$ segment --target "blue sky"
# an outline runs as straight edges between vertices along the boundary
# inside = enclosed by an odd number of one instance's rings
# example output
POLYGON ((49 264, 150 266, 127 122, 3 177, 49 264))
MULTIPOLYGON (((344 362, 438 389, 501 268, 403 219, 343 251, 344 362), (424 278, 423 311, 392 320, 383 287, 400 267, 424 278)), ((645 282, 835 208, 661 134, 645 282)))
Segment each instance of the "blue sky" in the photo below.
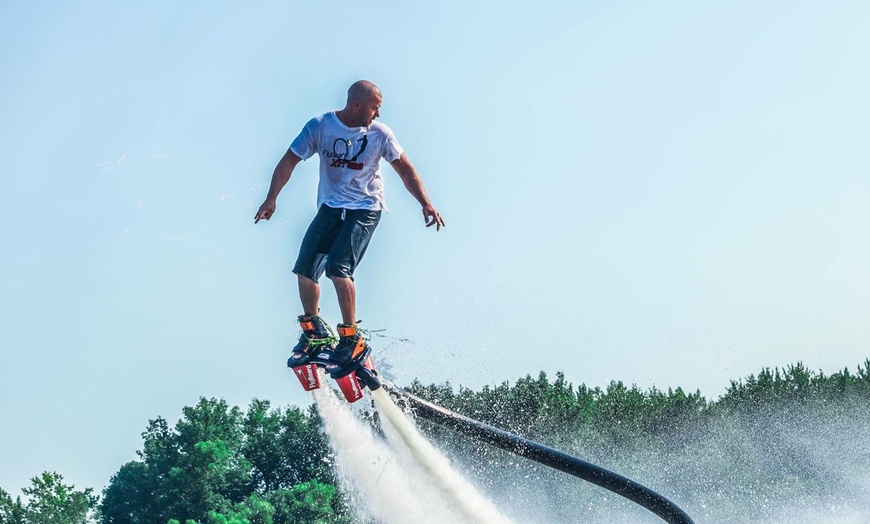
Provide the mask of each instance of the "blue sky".
MULTIPOLYGON (((292 266, 301 236, 315 210, 316 160, 301 164, 282 194, 273 220, 252 225, 275 164, 310 116, 342 106, 347 85, 360 78, 372 79, 385 93, 381 119, 393 127, 448 225, 440 233, 424 228, 418 206, 385 164, 389 208, 357 277, 362 326, 382 332, 371 342, 401 385, 413 379, 475 388, 540 372, 564 371, 569 381, 603 387, 612 379, 665 389, 678 386, 716 398, 733 378, 799 361, 830 374, 870 357, 870 268, 868 160, 870 72, 865 68, 870 7, 866 2, 475 2, 261 2, 254 6, 225 2, 155 2, 136 4, 93 2, 0 3, 0 192, 4 247, 0 263, 0 417, 0 486, 14 493, 42 470, 55 470, 79 486, 104 487, 121 464, 134 458, 149 417, 173 419, 200 396, 221 397, 244 407, 253 396, 284 405, 310 402, 284 367, 299 311, 292 266)), ((340 319, 327 281, 322 312, 332 324, 340 319)))

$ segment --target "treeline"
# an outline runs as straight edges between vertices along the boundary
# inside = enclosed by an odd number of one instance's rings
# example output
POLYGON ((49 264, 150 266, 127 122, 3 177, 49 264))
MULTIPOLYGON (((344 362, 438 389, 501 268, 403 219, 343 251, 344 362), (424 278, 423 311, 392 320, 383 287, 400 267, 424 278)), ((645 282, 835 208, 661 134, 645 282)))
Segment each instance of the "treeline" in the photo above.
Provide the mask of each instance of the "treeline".
MULTIPOLYGON (((627 476, 679 502, 699 522, 782 522, 790 519, 807 521, 803 512, 832 507, 836 518, 854 511, 859 521, 870 515, 870 495, 862 482, 870 466, 866 445, 870 440, 870 358, 853 373, 847 369, 830 375, 813 371, 800 363, 781 369, 765 369, 740 381, 732 381, 725 394, 715 401, 706 400, 699 392, 687 393, 680 388, 643 390, 615 380, 603 389, 571 385, 560 372, 553 381, 544 374, 477 390, 413 383, 409 391, 444 407, 561 450, 627 476)), ((572 522, 578 519, 575 508, 584 508, 583 519, 590 522, 644 521, 634 507, 621 501, 603 503, 601 490, 567 481, 562 473, 534 465, 440 427, 423 424, 424 429, 457 463, 465 464, 475 483, 490 493, 514 493, 524 490, 521 501, 504 500, 501 505, 519 516, 530 506, 546 512, 549 522, 572 522)), ((818 522, 831 516, 821 514, 818 522)))
POLYGON ((715 401, 709 401, 698 392, 688 393, 681 388, 662 390, 655 388, 643 390, 636 386, 628 387, 621 381, 613 381, 605 388, 591 388, 583 384, 575 387, 559 372, 552 383, 542 371, 537 378, 527 376, 513 384, 504 382, 497 386, 484 386, 480 392, 461 387, 457 391, 450 384, 424 385, 415 380, 407 391, 449 409, 528 438, 557 442, 562 440, 575 441, 579 435, 588 435, 606 448, 617 444, 624 452, 624 445, 643 442, 691 426, 700 419, 742 413, 752 413, 784 405, 833 406, 846 399, 870 398, 870 358, 853 374, 848 369, 829 375, 811 370, 801 363, 788 366, 782 370, 766 368, 757 374, 738 381, 732 381, 725 394, 715 401))
MULTIPOLYGON (((698 392, 688 393, 680 389, 644 390, 615 381, 602 389, 571 385, 560 372, 552 381, 544 374, 477 390, 413 383, 410 392, 467 416, 564 450, 653 485, 706 512, 718 513, 718 520, 752 521, 739 514, 741 507, 761 502, 746 499, 753 495, 734 493, 735 484, 763 494, 848 491, 850 486, 815 471, 793 441, 807 427, 836 434, 866 412, 870 396, 870 358, 852 374, 847 369, 829 376, 797 364, 781 369, 765 370, 733 383, 719 400, 709 401, 698 392)), ((77 491, 54 472, 34 478, 32 487, 24 488, 25 501, 0 489, 0 524, 238 524, 357 523, 335 478, 330 451, 316 409, 274 409, 268 401, 254 400, 244 411, 221 400, 201 398, 197 405, 183 408, 181 418, 172 428, 163 417, 148 422, 138 460, 122 465, 99 498, 89 489, 77 491)), ((423 429, 492 494, 525 486, 530 478, 547 485, 535 504, 566 507, 560 496, 576 497, 576 488, 548 470, 530 470, 502 452, 421 421, 423 429), (507 474, 518 467, 526 468, 519 477, 507 474)), ((866 458, 846 457, 837 470, 867 468, 866 458)), ((577 518, 567 507, 565 515, 553 509, 552 522, 577 518)), ((588 503, 586 515, 594 520, 594 502, 588 503)))

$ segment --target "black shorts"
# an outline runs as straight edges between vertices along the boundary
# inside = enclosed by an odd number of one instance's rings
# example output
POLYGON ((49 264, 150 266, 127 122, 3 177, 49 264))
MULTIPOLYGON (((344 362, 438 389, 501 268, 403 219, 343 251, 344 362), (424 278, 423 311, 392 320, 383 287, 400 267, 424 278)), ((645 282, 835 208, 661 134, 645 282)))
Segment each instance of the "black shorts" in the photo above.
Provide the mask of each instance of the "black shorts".
POLYGON ((363 256, 381 216, 381 211, 365 210, 337 209, 322 204, 305 234, 293 272, 317 282, 325 271, 327 277, 341 277, 352 278, 353 273, 363 256))

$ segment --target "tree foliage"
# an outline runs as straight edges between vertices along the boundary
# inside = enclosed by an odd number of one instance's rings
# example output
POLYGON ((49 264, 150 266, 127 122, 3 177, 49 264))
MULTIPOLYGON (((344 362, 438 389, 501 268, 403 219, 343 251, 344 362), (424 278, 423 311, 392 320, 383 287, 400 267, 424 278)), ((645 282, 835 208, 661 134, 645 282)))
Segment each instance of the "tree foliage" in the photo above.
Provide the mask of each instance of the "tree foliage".
POLYGON ((31 486, 21 489, 26 498, 26 503, 19 496, 14 502, 8 493, 0 489, 0 524, 87 524, 92 522, 93 512, 97 506, 99 499, 90 487, 78 492, 74 486, 65 484, 61 475, 54 472, 45 472, 31 479, 31 486))
POLYGON ((564 374, 558 373, 552 383, 543 371, 535 378, 529 375, 512 385, 505 381, 496 387, 484 386, 480 392, 461 387, 456 392, 450 384, 424 385, 416 381, 408 388, 409 392, 454 411, 529 438, 553 442, 565 439, 576 440, 578 435, 588 436, 606 446, 618 446, 624 450, 626 446, 682 431, 694 423, 724 414, 756 413, 764 409, 779 409, 784 405, 798 403, 809 406, 830 406, 840 400, 870 397, 870 358, 853 374, 847 369, 828 376, 821 372, 813 372, 800 362, 780 370, 764 368, 758 375, 751 375, 744 380, 732 381, 726 393, 716 401, 708 401, 699 392, 687 393, 681 388, 662 391, 654 387, 645 391, 632 384, 630 388, 620 381, 613 381, 605 388, 575 387, 565 380, 564 374))
POLYGON ((24 524, 24 507, 19 496, 13 501, 12 496, 0 487, 0 524, 24 524))
POLYGON ((328 446, 319 428, 319 419, 313 410, 305 414, 297 408, 272 410, 268 401, 254 400, 246 413, 222 400, 201 398, 196 406, 182 408, 182 418, 171 428, 164 418, 152 419, 143 435, 143 449, 138 452, 140 460, 127 463, 114 475, 105 491, 101 508, 103 524, 145 524, 175 522, 217 523, 286 524, 312 520, 298 520, 299 506, 307 504, 310 512, 304 515, 325 514, 334 515, 341 505, 332 486, 334 479, 325 461, 328 446), (300 490, 316 492, 316 497, 301 500, 290 510, 288 494, 300 490))

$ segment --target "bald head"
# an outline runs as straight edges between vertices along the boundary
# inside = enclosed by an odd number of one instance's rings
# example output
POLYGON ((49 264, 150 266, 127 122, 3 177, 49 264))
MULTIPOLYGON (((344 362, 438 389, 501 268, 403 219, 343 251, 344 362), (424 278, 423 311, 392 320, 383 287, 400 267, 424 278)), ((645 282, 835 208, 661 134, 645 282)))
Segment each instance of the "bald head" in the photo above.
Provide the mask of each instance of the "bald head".
POLYGON ((365 80, 361 80, 352 84, 348 90, 348 96, 345 108, 335 113, 345 125, 352 127, 365 127, 371 125, 374 119, 379 116, 379 111, 382 101, 382 97, 380 89, 373 83, 365 80))
POLYGON ((365 80, 359 80, 351 85, 347 94, 347 101, 349 105, 353 101, 367 102, 376 97, 381 97, 381 91, 376 85, 369 81, 365 80))

